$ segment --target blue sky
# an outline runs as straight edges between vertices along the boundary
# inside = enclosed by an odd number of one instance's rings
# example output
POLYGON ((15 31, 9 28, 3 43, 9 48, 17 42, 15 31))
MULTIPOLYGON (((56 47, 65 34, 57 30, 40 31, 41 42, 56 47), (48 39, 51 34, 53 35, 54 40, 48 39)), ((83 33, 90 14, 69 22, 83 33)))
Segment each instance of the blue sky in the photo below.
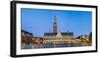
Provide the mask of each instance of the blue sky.
POLYGON ((44 35, 44 32, 53 32, 53 26, 54 16, 56 16, 58 30, 56 31, 61 32, 66 32, 70 31, 68 32, 73 32, 75 36, 75 37, 83 34, 87 34, 88 35, 91 31, 92 33, 92 12, 86 11, 79 11, 63 10, 55 10, 39 9, 23 8, 21 10, 21 25, 22 23, 21 28, 22 29, 32 33, 34 37, 35 36, 39 36, 40 37, 44 35))

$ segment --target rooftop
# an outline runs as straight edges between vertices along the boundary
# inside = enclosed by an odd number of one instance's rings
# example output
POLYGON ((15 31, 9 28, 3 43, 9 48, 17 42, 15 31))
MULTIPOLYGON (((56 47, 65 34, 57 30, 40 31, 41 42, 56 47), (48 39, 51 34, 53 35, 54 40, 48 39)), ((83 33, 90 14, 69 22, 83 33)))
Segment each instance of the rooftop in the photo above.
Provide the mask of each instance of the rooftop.
POLYGON ((33 34, 29 32, 24 30, 21 30, 21 32, 25 32, 24 33, 32 35, 33 34))
MULTIPOLYGON (((50 33, 44 33, 44 36, 56 36, 57 35, 57 31, 56 33, 52 32, 50 33)), ((61 32, 61 35, 64 36, 69 35, 73 35, 73 32, 61 32)))

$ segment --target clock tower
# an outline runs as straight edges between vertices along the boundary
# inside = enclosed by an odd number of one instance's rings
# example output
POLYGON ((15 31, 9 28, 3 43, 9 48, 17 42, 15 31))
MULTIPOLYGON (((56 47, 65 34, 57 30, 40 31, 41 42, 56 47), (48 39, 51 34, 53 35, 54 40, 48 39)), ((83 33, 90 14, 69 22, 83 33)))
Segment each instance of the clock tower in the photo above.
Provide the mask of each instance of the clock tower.
POLYGON ((57 33, 57 25, 56 20, 56 16, 54 16, 54 20, 53 27, 53 32, 56 33, 57 33))

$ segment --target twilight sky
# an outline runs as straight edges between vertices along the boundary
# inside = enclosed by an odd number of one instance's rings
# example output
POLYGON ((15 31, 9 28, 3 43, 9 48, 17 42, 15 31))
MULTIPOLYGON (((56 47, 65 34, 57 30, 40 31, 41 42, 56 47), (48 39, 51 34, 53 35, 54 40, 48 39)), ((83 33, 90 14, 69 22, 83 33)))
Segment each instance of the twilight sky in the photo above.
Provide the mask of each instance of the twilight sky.
POLYGON ((22 29, 29 32, 33 34, 33 36, 38 36, 40 37, 44 35, 44 32, 53 32, 53 26, 54 16, 56 16, 58 30, 56 31, 61 32, 73 32, 75 36, 75 37, 83 34, 87 34, 88 35, 91 31, 92 33, 92 12, 86 11, 79 11, 63 10, 55 10, 39 9, 23 8, 21 10, 21 25, 22 23, 21 27, 22 25, 21 29, 22 29))

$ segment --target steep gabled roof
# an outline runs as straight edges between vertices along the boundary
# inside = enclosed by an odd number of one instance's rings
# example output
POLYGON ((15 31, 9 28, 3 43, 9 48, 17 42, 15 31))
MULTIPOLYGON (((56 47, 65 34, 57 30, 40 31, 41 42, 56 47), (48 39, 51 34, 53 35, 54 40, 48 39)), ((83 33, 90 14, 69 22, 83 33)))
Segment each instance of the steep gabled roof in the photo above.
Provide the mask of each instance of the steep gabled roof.
POLYGON ((56 33, 44 33, 44 36, 56 36, 58 34, 56 33))

